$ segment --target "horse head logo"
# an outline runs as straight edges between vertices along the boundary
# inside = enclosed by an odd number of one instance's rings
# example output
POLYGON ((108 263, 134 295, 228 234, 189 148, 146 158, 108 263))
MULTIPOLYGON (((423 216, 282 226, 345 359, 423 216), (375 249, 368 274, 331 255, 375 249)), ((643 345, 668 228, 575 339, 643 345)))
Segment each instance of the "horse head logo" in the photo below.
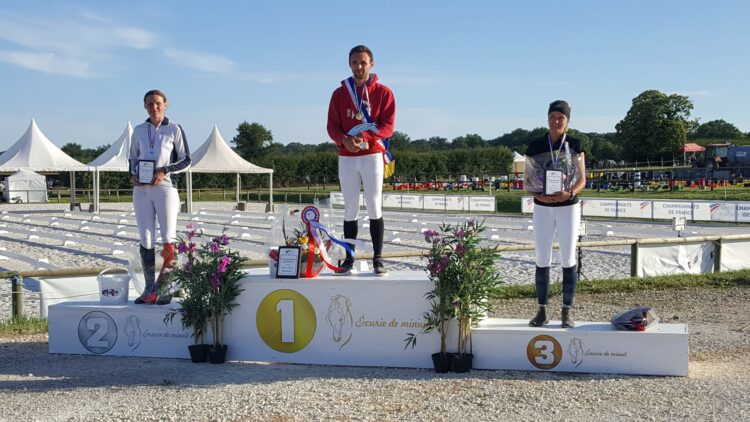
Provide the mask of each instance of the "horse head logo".
POLYGON ((581 339, 577 338, 572 338, 569 343, 568 349, 568 353, 570 357, 572 364, 577 368, 583 361, 584 354, 581 339))
POLYGON ((124 329, 127 336, 128 342, 128 346, 131 348, 131 352, 135 350, 140 346, 142 333, 141 332, 139 319, 135 315, 130 315, 126 320, 125 328, 124 329))
POLYGON ((351 311, 351 303, 349 298, 345 296, 337 294, 331 300, 326 317, 326 320, 331 327, 332 331, 333 342, 340 343, 339 351, 350 341, 352 335, 353 319, 351 311))

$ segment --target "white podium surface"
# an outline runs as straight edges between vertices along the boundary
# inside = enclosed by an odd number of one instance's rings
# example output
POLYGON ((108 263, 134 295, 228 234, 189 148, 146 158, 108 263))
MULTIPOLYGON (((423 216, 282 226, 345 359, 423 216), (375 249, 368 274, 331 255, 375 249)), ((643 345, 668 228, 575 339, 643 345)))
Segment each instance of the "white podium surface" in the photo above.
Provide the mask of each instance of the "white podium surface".
MULTIPOLYGON (((423 295, 432 287, 423 271, 392 272, 389 277, 377 277, 370 273, 341 277, 326 273, 314 279, 272 279, 265 275, 248 275, 242 281, 244 290, 239 299, 240 305, 226 318, 224 342, 229 345, 227 360, 366 366, 432 368, 431 354, 440 350, 438 333, 421 334, 422 316, 430 307, 423 295), (407 333, 419 333, 416 348, 404 349, 407 333)), ((589 372, 686 376, 688 366, 688 332, 685 324, 661 324, 642 332, 619 332, 608 323, 579 322, 575 329, 562 329, 556 321, 543 328, 530 328, 526 320, 489 319, 473 330, 474 368, 544 371, 589 372)), ((188 331, 183 330, 178 316, 171 324, 164 324, 164 315, 173 305, 140 305, 104 306, 96 302, 66 302, 49 307, 49 353, 61 353, 188 358, 187 346, 193 342, 188 331)), ((449 352, 456 350, 455 328, 448 339, 449 352)))

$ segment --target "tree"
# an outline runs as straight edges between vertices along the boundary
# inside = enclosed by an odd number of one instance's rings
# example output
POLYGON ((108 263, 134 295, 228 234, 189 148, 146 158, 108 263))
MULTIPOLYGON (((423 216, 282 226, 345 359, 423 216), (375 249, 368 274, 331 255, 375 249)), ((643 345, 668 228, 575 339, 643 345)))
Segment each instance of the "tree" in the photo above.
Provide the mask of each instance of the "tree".
POLYGON ((246 121, 238 126, 237 130, 238 134, 233 138, 231 142, 236 145, 236 151, 245 159, 252 162, 264 154, 264 150, 272 145, 273 141, 273 137, 271 131, 266 129, 260 123, 254 123, 250 124, 246 121))
POLYGON ((736 126, 721 119, 717 120, 714 120, 698 125, 695 131, 692 133, 691 138, 696 139, 743 139, 745 136, 736 126))
POLYGON ((647 90, 633 100, 632 105, 625 118, 616 125, 617 138, 621 141, 626 158, 632 161, 639 161, 665 159, 671 160, 675 152, 686 143, 688 131, 692 123, 688 119, 693 108, 693 104, 688 97, 676 94, 667 95, 656 90, 647 90))
POLYGON ((456 149, 469 148, 479 148, 485 146, 485 142, 481 136, 476 134, 466 134, 468 135, 458 137, 453 139, 451 144, 452 148, 456 149))
POLYGON ((448 142, 447 138, 440 137, 434 136, 435 137, 430 137, 428 140, 428 144, 429 144, 432 150, 443 150, 448 148, 448 142))
POLYGON ((591 154, 587 154, 587 159, 600 161, 603 160, 620 160, 622 156, 622 148, 618 145, 603 137, 596 136, 592 140, 591 154))
POLYGON ((411 142, 410 138, 407 134, 398 131, 394 131, 393 135, 389 139, 391 148, 395 151, 408 151, 410 148, 410 142, 411 142))

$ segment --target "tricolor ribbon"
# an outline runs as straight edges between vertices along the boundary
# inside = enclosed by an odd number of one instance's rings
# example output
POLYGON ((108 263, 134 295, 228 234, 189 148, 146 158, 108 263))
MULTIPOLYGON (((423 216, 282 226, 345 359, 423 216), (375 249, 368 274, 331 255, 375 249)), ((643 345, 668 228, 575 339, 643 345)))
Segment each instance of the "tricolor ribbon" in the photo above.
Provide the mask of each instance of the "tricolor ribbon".
POLYGON ((328 255, 327 248, 331 242, 335 243, 341 246, 354 258, 355 253, 346 242, 341 241, 332 236, 326 227, 319 222, 320 218, 320 212, 315 206, 308 206, 302 210, 301 217, 303 222, 307 228, 308 238, 315 247, 308 245, 307 253, 308 257, 306 267, 304 271, 304 277, 311 278, 317 276, 322 269, 322 266, 316 270, 313 267, 315 255, 319 255, 321 259, 327 267, 334 271, 341 269, 332 263, 332 258, 328 255), (324 242, 320 232, 324 234, 329 238, 329 242, 324 242))
MULTIPOLYGON (((359 98, 356 89, 356 85, 353 77, 348 77, 346 85, 354 104, 364 116, 364 122, 354 127, 347 132, 348 136, 355 136, 362 132, 369 130, 377 134, 377 126, 373 123, 368 109, 359 98)), ((390 150, 390 144, 389 139, 380 139, 379 142, 383 148, 384 178, 390 177, 395 172, 395 160, 390 150)))

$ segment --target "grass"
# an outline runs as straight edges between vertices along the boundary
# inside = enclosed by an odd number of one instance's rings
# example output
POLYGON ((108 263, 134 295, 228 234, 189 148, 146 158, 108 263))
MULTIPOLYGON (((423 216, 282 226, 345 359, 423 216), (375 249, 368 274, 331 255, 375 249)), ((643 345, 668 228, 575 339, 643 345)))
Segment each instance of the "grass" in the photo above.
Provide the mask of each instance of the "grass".
MULTIPOLYGON (((651 290, 684 289, 702 287, 727 288, 732 287, 750 287, 750 270, 741 270, 741 271, 694 275, 685 274, 666 276, 620 279, 622 280, 581 280, 577 285, 576 292, 583 292, 597 294, 651 290)), ((535 285, 507 285, 499 288, 494 298, 499 299, 528 298, 536 298, 535 285)), ((550 295, 562 295, 562 287, 560 283, 550 285, 550 295)))
POLYGON ((46 319, 35 317, 23 316, 25 317, 6 319, 0 320, 0 336, 4 337, 35 334, 47 333, 48 329, 48 323, 46 319))

